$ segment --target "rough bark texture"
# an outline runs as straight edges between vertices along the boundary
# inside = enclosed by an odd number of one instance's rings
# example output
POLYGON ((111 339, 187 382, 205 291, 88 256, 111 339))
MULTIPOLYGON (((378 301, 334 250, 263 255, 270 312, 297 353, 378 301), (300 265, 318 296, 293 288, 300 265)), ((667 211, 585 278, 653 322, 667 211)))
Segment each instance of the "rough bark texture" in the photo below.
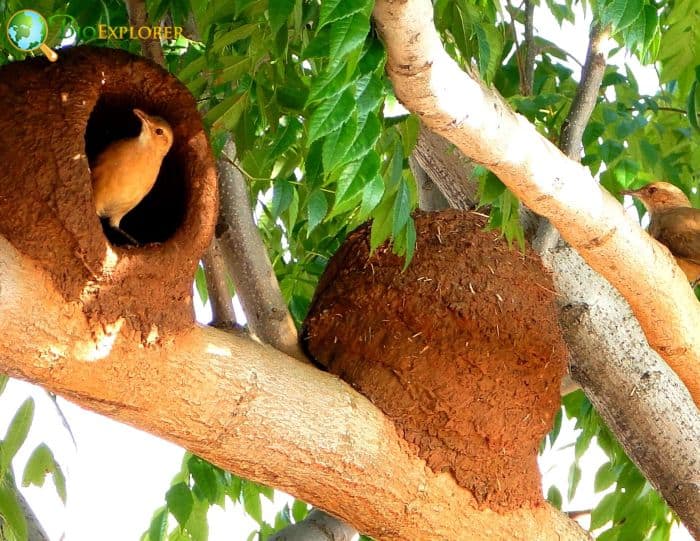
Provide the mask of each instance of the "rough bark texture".
POLYGON ((449 203, 441 191, 421 166, 412 154, 409 159, 409 164, 417 185, 418 195, 418 206, 422 211, 430 212, 444 210, 449 208, 449 203))
POLYGON ((302 361, 307 361, 298 344, 297 331, 281 292, 270 261, 255 224, 244 178, 234 163, 236 154, 235 145, 230 141, 225 145, 218 163, 221 204, 219 219, 216 229, 216 237, 221 247, 244 311, 246 315, 249 329, 264 342, 302 361), (242 252, 246 257, 239 257, 242 252))
POLYGON ((689 394, 678 378, 658 356, 648 348, 644 336, 628 306, 606 281, 602 280, 589 268, 584 272, 580 257, 571 248, 561 245, 552 253, 548 254, 548 264, 553 266, 558 291, 567 291, 561 319, 572 356, 571 372, 627 452, 696 538, 700 538, 700 418, 689 394))
POLYGON ((366 395, 396 423, 398 431, 435 472, 448 471, 484 505, 497 510, 543 505, 541 482, 536 460, 538 447, 559 407, 559 386, 565 370, 566 352, 558 324, 552 283, 535 253, 512 250, 497 232, 483 230, 487 220, 481 214, 450 211, 414 214, 417 233, 416 255, 404 271, 403 259, 393 254, 388 242, 370 254, 369 223, 352 233, 331 260, 320 281, 305 324, 303 338, 313 358, 366 395))
POLYGON ((396 1, 378 0, 374 12, 374 17, 388 50, 387 69, 399 99, 431 128, 451 141, 468 156, 493 170, 519 199, 536 212, 548 218, 564 237, 594 269, 608 279, 629 302, 651 345, 679 375, 689 389, 696 403, 700 403, 700 306, 684 276, 667 250, 647 235, 631 217, 627 216, 619 203, 596 183, 586 168, 567 158, 520 115, 515 114, 497 94, 461 70, 445 52, 432 22, 432 3, 427 0, 396 1))
POLYGON ((473 165, 465 156, 448 141, 422 125, 419 134, 418 140, 412 156, 423 169, 429 172, 430 176, 450 203, 453 208, 464 210, 471 210, 475 208, 478 200, 476 183, 470 182, 473 165))
POLYGON ((0 181, 0 233, 49 271, 66 301, 80 300, 85 313, 98 325, 111 325, 121 318, 143 335, 160 333, 190 327, 194 318, 192 307, 192 277, 199 258, 211 239, 215 219, 217 192, 214 165, 193 97, 178 80, 147 60, 119 50, 83 47, 65 50, 53 65, 41 57, 0 68, 0 160, 6 167, 0 181), (88 164, 113 140, 137 134, 138 123, 131 110, 135 107, 166 118, 174 129, 175 141, 152 191, 122 222, 121 226, 144 244, 140 247, 124 247, 108 242, 95 211, 88 164))
POLYGON ((432 473, 422 460, 410 454, 391 423, 378 409, 340 380, 242 336, 208 328, 196 328, 187 333, 172 334, 157 344, 144 345, 121 332, 95 337, 78 303, 66 303, 46 274, 4 240, 0 239, 0 360, 0 372, 42 385, 82 406, 173 441, 217 465, 245 477, 275 486, 329 511, 377 539, 523 539, 532 540, 587 539, 580 527, 549 506, 499 515, 490 510, 476 511, 474 497, 456 485, 450 475, 432 473))

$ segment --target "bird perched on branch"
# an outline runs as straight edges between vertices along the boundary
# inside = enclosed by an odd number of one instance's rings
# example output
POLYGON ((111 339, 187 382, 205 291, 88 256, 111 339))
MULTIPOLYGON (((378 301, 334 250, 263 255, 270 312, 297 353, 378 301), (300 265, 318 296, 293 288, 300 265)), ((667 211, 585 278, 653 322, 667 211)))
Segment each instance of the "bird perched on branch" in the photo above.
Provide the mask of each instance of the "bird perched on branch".
POLYGON ((700 280, 700 209, 693 208, 686 194, 673 184, 665 182, 654 182, 636 190, 622 192, 635 197, 641 201, 649 213, 651 218, 648 230, 650 235, 668 248, 687 277, 694 287, 700 280))
POLYGON ((107 218, 111 227, 118 231, 133 243, 138 244, 136 240, 120 228, 121 219, 146 196, 155 183, 163 160, 173 143, 173 132, 167 121, 160 117, 149 115, 139 109, 133 109, 133 113, 141 120, 141 130, 138 136, 113 142, 97 157, 92 168, 94 202, 97 214, 102 218, 107 218))

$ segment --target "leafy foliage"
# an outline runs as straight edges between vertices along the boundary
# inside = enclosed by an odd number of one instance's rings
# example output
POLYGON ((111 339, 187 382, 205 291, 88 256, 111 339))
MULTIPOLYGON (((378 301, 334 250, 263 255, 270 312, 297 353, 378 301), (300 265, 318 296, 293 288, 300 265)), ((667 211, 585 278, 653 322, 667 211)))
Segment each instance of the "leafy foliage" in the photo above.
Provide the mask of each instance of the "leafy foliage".
MULTIPOLYGON (((251 199, 259 205, 258 225, 292 315, 298 324, 304 318, 321 272, 348 232, 364 221, 372 219, 372 249, 391 237, 395 251, 411 260, 416 234, 410 214, 417 201, 416 186, 407 163, 420 128, 417 119, 399 108, 384 72, 385 52, 370 24, 371 0, 246 0, 235 2, 208 2, 204 0, 147 0, 151 22, 183 26, 184 36, 164 44, 167 66, 197 97, 216 152, 220 152, 227 137, 235 139, 240 165, 247 177, 251 199)), ((641 96, 632 69, 610 65, 583 140, 582 161, 612 194, 659 178, 680 186, 700 206, 697 173, 700 167, 698 142, 700 91, 700 8, 695 0, 544 0, 538 9, 547 9, 560 24, 575 21, 583 8, 593 15, 595 26, 609 27, 621 50, 659 68, 660 86, 655 95, 641 96)), ((435 0, 435 23, 446 49, 463 69, 477 73, 549 139, 556 142, 578 86, 567 49, 535 35, 537 55, 532 94, 523 96, 524 45, 517 27, 525 22, 525 6, 503 0, 435 0)), ((666 539, 673 519, 665 505, 628 459, 585 399, 578 393, 565 398, 565 415, 576 419, 580 429, 566 495, 551 487, 547 497, 557 506, 574 495, 581 478, 579 459, 594 439, 610 460, 596 475, 595 489, 606 493, 592 512, 593 528, 602 528, 601 539, 666 539)), ((229 474, 188 453, 142 540, 207 540, 207 512, 211 506, 223 506, 227 500, 243 507, 259 526, 251 538, 266 539, 271 533, 304 518, 309 508, 299 501, 279 512, 272 525, 263 520, 262 498, 272 499, 272 490, 229 474)), ((4 20, 21 7, 31 7, 48 17, 49 45, 85 43, 140 52, 140 43, 130 39, 100 38, 90 27, 127 25, 125 5, 117 0, 71 2, 10 0, 0 4, 4 20)), ((20 538, 24 527, 11 488, 11 461, 24 441, 33 410, 28 402, 18 412, 0 447, 0 514, 20 538)), ((490 208, 490 225, 501 229, 508 240, 522 246, 518 201, 491 172, 477 167, 480 203, 490 208)), ((63 476, 48 447, 37 447, 24 470, 23 483, 42 485, 49 472, 62 498, 66 498, 63 476)), ((0 31, 0 64, 25 58, 0 31)), ((206 302, 206 280, 200 268, 194 280, 201 299, 206 302)), ((562 419, 549 437, 555 442, 562 419)))
MULTIPOLYGON (((576 428, 581 430, 574 447, 574 460, 570 467, 567 499, 571 500, 577 491, 581 476, 580 461, 594 440, 609 459, 597 471, 594 480, 594 490, 602 496, 591 512, 591 530, 599 530, 598 539, 613 540, 633 539, 642 541, 668 539, 673 522, 678 521, 660 496, 645 479, 614 438, 581 390, 564 397, 562 410, 553 431, 547 438, 551 446, 558 438, 562 412, 570 419, 576 419, 576 428)), ((547 497, 549 501, 558 507, 562 505, 562 496, 555 487, 550 487, 547 497)))

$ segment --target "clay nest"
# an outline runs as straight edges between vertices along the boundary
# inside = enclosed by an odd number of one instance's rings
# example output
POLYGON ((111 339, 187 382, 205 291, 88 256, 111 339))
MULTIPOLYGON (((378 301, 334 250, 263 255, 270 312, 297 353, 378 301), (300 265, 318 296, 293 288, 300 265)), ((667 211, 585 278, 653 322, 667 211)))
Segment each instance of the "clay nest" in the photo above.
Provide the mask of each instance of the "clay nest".
POLYGON ((41 57, 0 67, 0 161, 4 166, 0 178, 0 232, 21 252, 37 261, 50 275, 66 301, 79 301, 91 320, 105 324, 122 317, 134 328, 146 334, 154 325, 163 330, 176 330, 193 325, 192 280, 198 260, 211 239, 217 210, 216 174, 211 151, 192 95, 176 78, 146 59, 115 49, 80 47, 59 51, 59 60, 53 64, 41 57), (135 107, 167 119, 174 131, 174 144, 163 162, 157 182, 145 199, 122 220, 121 226, 140 242, 138 247, 124 245, 125 239, 102 225, 95 211, 89 165, 112 141, 136 135, 141 127, 132 112, 135 107))
POLYGON ((484 230, 485 218, 477 214, 448 211, 437 213, 416 213, 417 245, 414 259, 404 272, 402 259, 392 254, 388 244, 369 254, 369 224, 354 231, 331 260, 319 285, 303 330, 305 347, 315 360, 369 398, 393 420, 399 433, 434 472, 450 471, 458 483, 472 492, 480 505, 501 511, 540 504, 543 500, 536 458, 540 441, 550 429, 559 404, 560 381, 565 372, 566 351, 557 321, 552 281, 536 255, 528 248, 524 253, 510 246, 495 232, 484 230))

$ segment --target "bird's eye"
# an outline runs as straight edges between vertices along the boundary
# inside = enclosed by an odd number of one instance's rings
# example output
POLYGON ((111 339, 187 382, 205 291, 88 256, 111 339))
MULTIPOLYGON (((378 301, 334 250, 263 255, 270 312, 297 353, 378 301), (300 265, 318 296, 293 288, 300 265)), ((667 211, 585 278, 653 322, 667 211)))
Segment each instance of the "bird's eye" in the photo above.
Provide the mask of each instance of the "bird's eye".
POLYGON ((657 190, 657 188, 655 187, 651 187, 648 189, 648 193, 650 194, 654 194, 657 190))
POLYGON ((156 134, 158 135, 162 135, 164 134, 164 130, 161 128, 157 128, 155 131, 156 134))

